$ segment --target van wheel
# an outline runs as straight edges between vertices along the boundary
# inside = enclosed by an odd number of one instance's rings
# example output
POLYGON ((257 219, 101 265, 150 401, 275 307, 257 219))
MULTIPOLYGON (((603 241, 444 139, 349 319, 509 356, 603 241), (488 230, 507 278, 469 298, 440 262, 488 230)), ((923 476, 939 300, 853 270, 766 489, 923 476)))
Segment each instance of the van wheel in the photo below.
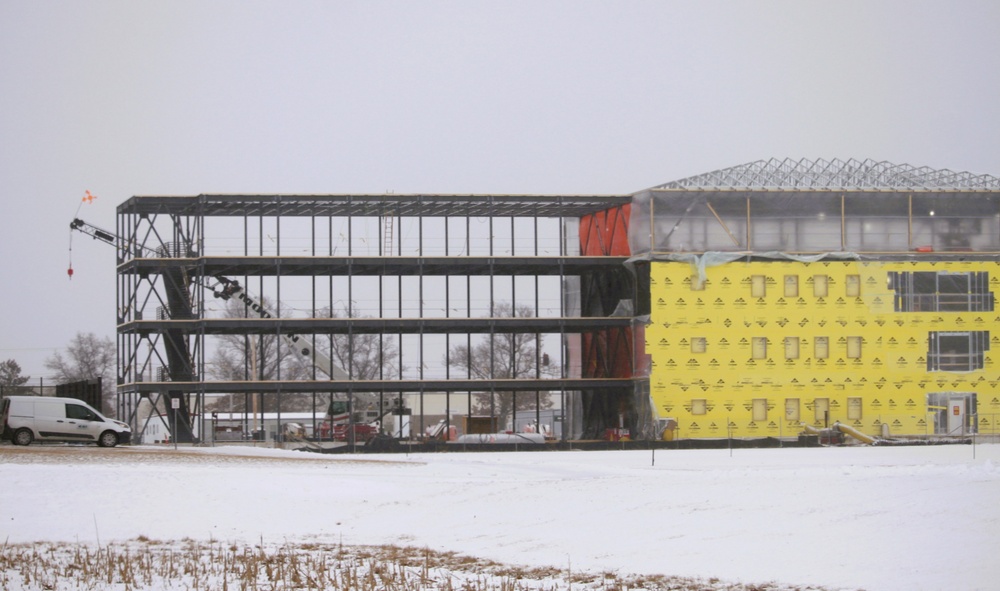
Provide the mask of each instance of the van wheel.
POLYGON ((106 431, 101 434, 98 440, 98 445, 101 447, 115 447, 118 443, 118 435, 112 431, 106 431))
POLYGON ((31 444, 34 438, 30 429, 22 428, 14 433, 12 441, 15 445, 27 446, 31 444))

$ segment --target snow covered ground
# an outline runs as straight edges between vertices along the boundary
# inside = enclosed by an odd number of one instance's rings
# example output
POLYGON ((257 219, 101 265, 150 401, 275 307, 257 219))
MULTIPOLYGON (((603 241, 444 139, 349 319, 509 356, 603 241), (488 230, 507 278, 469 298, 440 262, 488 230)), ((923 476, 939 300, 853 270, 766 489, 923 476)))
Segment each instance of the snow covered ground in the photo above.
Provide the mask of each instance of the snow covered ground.
POLYGON ((515 564, 607 572, 711 577, 750 583, 768 581, 872 590, 1000 589, 1000 445, 732 450, 475 453, 335 456, 256 448, 184 448, 124 447, 108 450, 86 447, 1 445, 0 450, 0 538, 10 544, 41 541, 101 542, 148 539, 376 544, 391 543, 460 553, 515 564))

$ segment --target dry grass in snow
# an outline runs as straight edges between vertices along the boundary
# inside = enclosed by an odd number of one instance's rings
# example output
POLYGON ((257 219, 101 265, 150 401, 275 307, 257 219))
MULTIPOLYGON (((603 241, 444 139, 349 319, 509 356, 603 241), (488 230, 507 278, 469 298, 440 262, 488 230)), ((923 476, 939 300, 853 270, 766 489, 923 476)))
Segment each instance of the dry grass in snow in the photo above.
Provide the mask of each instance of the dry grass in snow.
POLYGON ((520 568, 458 554, 395 546, 352 546, 300 543, 277 546, 185 540, 169 543, 154 541, 142 536, 132 541, 101 546, 47 542, 0 545, 0 588, 9 591, 281 591, 304 590, 345 591, 497 591, 545 590, 549 591, 592 590, 621 591, 632 589, 692 591, 824 591, 821 587, 786 586, 775 584, 747 584, 664 576, 619 576, 615 573, 573 572, 571 563, 562 568, 520 568))

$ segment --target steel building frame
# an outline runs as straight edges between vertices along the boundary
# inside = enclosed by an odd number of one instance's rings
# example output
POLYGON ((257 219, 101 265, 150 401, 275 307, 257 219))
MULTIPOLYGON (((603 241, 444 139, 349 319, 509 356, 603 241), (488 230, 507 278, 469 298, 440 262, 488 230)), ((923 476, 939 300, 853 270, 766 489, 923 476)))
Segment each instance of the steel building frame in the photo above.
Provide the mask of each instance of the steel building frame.
POLYGON ((245 195, 135 196, 117 209, 117 234, 120 238, 117 264, 118 346, 118 411, 140 429, 139 403, 146 398, 157 408, 178 408, 166 417, 175 441, 193 441, 195 432, 202 433, 207 395, 259 393, 275 397, 280 414, 282 394, 307 393, 325 409, 325 396, 376 393, 380 398, 402 398, 404 393, 454 395, 508 391, 560 393, 564 413, 579 394, 630 396, 635 386, 629 377, 590 377, 580 372, 580 334, 593 340, 617 341, 633 322, 631 315, 584 317, 579 311, 594 308, 581 300, 580 277, 597 286, 604 275, 633 290, 623 266, 627 256, 582 256, 578 236, 579 218, 630 204, 631 196, 565 195, 245 195), (212 380, 208 370, 219 335, 295 335, 317 345, 338 335, 379 335, 396 340, 402 358, 394 374, 359 380, 347 369, 347 379, 331 379, 314 371, 304 379, 280 375, 268 380, 248 368, 243 380, 212 380), (447 361, 452 346, 514 333, 535 335, 535 375, 516 379, 477 379, 447 361), (277 304, 266 319, 250 312, 239 318, 219 316, 212 290, 216 275, 228 277, 277 304), (542 341, 547 336, 557 339, 556 376, 541 372, 542 341), (498 317, 490 311, 507 300, 513 309, 523 304, 535 312, 531 317, 498 317), (341 318, 328 313, 339 305, 344 309, 341 318), (299 306, 285 307, 285 299, 295 300, 299 306))

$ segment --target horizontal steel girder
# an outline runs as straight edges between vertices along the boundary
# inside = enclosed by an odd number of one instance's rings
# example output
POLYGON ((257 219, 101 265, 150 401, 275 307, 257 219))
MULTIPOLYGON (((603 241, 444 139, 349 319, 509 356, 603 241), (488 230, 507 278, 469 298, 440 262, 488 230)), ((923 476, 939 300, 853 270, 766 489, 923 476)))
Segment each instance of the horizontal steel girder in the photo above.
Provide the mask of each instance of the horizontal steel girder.
POLYGON ((119 393, 135 392, 146 393, 183 391, 189 393, 316 393, 439 392, 540 391, 544 392, 575 391, 632 392, 635 380, 619 378, 513 379, 481 380, 453 379, 402 380, 280 381, 217 381, 195 382, 137 382, 118 385, 119 393))
POLYGON ((179 330, 189 333, 220 334, 404 334, 447 334, 459 329, 461 334, 560 333, 584 333, 616 328, 628 328, 634 320, 630 317, 501 317, 497 318, 237 318, 132 321, 119 326, 119 334, 139 334, 164 332, 168 330, 179 330))

